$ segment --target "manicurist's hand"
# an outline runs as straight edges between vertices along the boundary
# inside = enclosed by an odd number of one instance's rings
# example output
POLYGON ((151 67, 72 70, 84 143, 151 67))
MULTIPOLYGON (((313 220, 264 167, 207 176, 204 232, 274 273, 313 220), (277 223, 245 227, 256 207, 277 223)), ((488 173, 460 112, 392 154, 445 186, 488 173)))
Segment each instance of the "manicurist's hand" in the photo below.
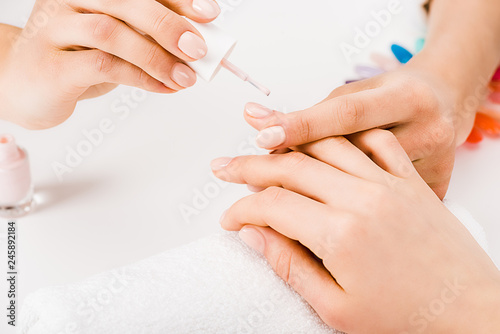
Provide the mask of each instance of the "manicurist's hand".
POLYGON ((4 25, 0 26, 3 36, 0 42, 2 49, 0 56, 0 98, 2 105, 1 118, 17 123, 27 128, 40 129, 54 126, 64 121, 71 115, 78 100, 99 96, 111 90, 118 84, 133 86, 157 93, 173 93, 193 85, 196 81, 196 74, 185 64, 205 56, 207 48, 203 37, 182 15, 201 23, 209 22, 218 16, 220 9, 215 0, 71 0, 67 1, 53 0, 38 0, 24 30, 4 25))
POLYGON ((418 174, 394 135, 388 131, 377 129, 351 136, 349 141, 342 137, 332 137, 298 147, 301 152, 216 159, 211 164, 216 176, 228 182, 244 183, 264 190, 240 200, 229 209, 220 221, 224 229, 239 231, 243 241, 265 256, 277 274, 306 299, 328 325, 349 333, 500 333, 500 272, 467 230, 446 208, 418 174))

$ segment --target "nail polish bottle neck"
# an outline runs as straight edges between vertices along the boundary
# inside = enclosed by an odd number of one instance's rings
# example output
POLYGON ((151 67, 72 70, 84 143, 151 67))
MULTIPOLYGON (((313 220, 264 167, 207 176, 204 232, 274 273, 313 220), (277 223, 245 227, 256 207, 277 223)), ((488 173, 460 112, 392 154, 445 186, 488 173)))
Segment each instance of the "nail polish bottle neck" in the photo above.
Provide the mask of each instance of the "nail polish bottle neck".
POLYGON ((21 158, 21 154, 19 149, 16 144, 14 138, 10 135, 0 135, 0 163, 8 163, 13 162, 21 158))

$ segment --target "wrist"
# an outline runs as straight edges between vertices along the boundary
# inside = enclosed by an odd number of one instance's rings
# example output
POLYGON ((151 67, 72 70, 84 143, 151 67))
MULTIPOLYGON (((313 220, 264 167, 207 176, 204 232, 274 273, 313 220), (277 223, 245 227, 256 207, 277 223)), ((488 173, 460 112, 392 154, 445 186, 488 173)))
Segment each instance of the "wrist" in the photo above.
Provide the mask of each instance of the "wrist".
POLYGON ((461 145, 467 138, 472 128, 476 113, 489 93, 488 87, 491 77, 497 66, 482 67, 480 70, 477 66, 468 66, 466 61, 457 57, 443 62, 443 57, 439 57, 423 50, 420 54, 416 55, 405 67, 423 77, 435 87, 437 92, 445 103, 443 111, 453 124, 455 129, 457 145, 461 145))
POLYGON ((429 324, 428 333, 448 333, 461 334, 476 333, 480 334, 495 333, 500 333, 500 284, 492 284, 487 287, 484 285, 479 286, 467 285, 460 282, 460 286, 456 298, 448 303, 440 314, 436 314, 434 320, 429 324))
POLYGON ((492 284, 488 287, 484 286, 479 288, 480 292, 472 296, 467 300, 471 301, 467 304, 461 305, 461 312, 459 316, 463 315, 464 323, 462 328, 458 328, 460 324, 458 321, 456 328, 461 332, 466 333, 500 333, 500 284, 492 284))

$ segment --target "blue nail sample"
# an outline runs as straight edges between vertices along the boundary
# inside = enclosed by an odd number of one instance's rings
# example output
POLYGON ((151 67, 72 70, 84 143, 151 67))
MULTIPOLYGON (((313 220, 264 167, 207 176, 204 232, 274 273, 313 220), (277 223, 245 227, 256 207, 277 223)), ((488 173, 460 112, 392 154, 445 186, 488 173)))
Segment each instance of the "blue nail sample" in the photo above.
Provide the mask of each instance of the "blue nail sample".
POLYGON ((360 81, 361 80, 349 80, 345 81, 345 84, 348 84, 360 81))
POLYGON ((411 53, 406 49, 403 47, 396 44, 394 44, 391 46, 391 50, 400 63, 405 64, 413 57, 412 53, 411 53))

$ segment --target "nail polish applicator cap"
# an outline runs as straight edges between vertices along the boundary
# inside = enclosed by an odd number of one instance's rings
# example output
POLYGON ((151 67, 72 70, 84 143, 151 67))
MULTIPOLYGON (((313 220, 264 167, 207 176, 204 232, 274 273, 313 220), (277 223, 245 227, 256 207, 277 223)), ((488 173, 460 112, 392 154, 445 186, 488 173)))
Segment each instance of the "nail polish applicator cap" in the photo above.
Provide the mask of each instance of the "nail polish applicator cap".
POLYGON ((270 95, 270 90, 255 81, 247 74, 230 62, 227 59, 233 50, 236 44, 236 40, 211 23, 201 24, 188 19, 187 19, 202 35, 207 45, 208 51, 205 57, 196 61, 186 63, 202 78, 208 82, 214 78, 222 67, 225 68, 237 76, 243 81, 247 81, 266 95, 270 95))

